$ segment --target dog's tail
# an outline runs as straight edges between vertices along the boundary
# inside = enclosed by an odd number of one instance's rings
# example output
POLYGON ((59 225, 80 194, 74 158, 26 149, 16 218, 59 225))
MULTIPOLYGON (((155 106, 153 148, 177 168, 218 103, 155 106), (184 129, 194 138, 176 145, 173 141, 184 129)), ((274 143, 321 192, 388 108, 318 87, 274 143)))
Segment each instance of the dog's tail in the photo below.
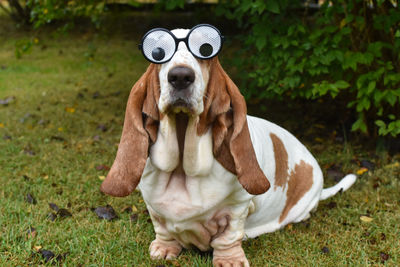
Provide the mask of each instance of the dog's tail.
POLYGON ((320 200, 324 200, 333 196, 339 192, 340 191, 345 191, 351 187, 353 185, 357 178, 357 176, 353 174, 348 174, 343 178, 335 185, 333 186, 322 190, 320 198, 320 200))

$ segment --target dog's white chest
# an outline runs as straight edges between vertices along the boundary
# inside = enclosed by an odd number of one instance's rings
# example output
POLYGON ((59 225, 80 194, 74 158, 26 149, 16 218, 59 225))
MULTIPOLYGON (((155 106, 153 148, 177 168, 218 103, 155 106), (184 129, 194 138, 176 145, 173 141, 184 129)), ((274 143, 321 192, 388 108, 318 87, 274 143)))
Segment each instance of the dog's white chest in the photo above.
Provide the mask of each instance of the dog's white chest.
POLYGON ((214 161, 211 173, 205 176, 186 176, 180 166, 174 172, 164 172, 155 167, 152 163, 150 159, 148 159, 139 187, 150 213, 154 220, 159 221, 160 225, 170 234, 174 235, 176 239, 186 246, 193 244, 204 250, 208 249, 211 241, 212 237, 219 233, 226 225, 232 213, 235 213, 237 209, 247 209, 252 196, 246 193, 240 184, 239 184, 235 175, 228 172, 216 161, 214 161), (234 201, 235 205, 228 205, 234 201), (241 200, 242 201, 238 201, 239 194, 241 200))

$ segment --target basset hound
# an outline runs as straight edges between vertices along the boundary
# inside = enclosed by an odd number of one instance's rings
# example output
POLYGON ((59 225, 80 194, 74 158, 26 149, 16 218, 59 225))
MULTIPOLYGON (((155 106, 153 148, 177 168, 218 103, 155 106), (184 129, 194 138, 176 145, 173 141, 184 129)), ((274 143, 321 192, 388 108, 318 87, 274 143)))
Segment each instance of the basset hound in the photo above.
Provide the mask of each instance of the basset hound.
POLYGON ((223 39, 218 30, 211 25, 201 24, 189 30, 181 29, 170 31, 160 28, 155 29, 146 34, 140 46, 144 56, 152 63, 132 88, 127 104, 123 130, 115 161, 107 177, 101 185, 101 191, 107 194, 120 197, 127 196, 138 186, 148 209, 156 235, 150 246, 150 257, 156 259, 171 259, 178 256, 182 249, 193 245, 204 251, 213 248, 213 266, 250 266, 241 246, 242 240, 277 230, 290 223, 299 222, 308 218, 320 201, 347 189, 356 181, 356 175, 349 174, 333 187, 323 189, 323 175, 318 163, 307 149, 288 131, 266 120, 246 115, 246 103, 238 88, 224 71, 216 56, 221 48, 223 39))

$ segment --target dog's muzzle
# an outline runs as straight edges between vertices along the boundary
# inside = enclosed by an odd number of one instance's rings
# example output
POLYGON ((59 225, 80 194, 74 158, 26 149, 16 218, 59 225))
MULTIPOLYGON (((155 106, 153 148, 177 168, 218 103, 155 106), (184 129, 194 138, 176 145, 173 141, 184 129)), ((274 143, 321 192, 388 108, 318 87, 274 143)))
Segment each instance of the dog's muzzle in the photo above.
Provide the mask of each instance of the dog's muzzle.
POLYGON ((191 86, 195 80, 195 72, 191 68, 184 66, 177 66, 169 70, 167 78, 169 83, 173 89, 171 92, 171 101, 170 105, 173 110, 177 108, 183 108, 181 109, 191 112, 192 108, 190 99, 192 94, 191 86))

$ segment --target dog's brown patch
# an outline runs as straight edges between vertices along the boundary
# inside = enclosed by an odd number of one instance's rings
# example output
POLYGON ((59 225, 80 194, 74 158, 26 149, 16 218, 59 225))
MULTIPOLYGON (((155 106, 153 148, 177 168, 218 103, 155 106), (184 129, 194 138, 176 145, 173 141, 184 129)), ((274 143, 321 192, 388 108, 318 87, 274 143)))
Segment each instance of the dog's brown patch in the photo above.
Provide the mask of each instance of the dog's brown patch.
POLYGON ((286 204, 282 213, 279 220, 280 223, 285 219, 292 207, 296 205, 301 198, 305 195, 305 193, 309 191, 313 184, 313 167, 309 164, 303 161, 298 164, 296 164, 294 170, 291 171, 290 176, 288 183, 287 197, 286 204))
POLYGON ((287 182, 288 174, 288 154, 282 141, 279 137, 272 133, 270 135, 273 145, 275 161, 275 184, 274 188, 279 187, 277 186, 282 187, 284 188, 287 182))

